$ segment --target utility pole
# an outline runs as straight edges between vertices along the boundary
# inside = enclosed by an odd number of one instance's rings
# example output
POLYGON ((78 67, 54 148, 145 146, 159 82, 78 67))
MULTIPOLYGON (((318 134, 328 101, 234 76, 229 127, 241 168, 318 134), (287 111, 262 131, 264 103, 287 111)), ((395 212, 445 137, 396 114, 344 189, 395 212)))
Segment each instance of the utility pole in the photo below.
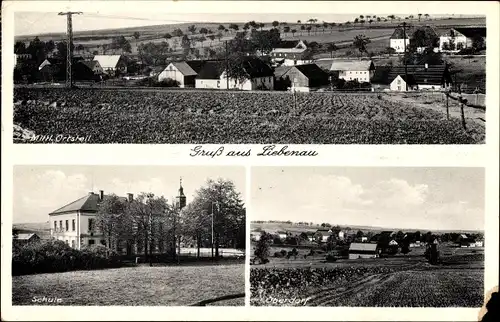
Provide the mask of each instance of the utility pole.
MULTIPOLYGON (((407 53, 406 48, 406 22, 403 22, 403 36, 404 52, 404 56, 406 56, 407 53)), ((406 91, 408 91, 408 82, 407 63, 407 59, 408 57, 404 57, 405 71, 405 81, 406 91)))
POLYGON ((213 261, 214 255, 214 204, 212 201, 211 206, 212 209, 211 214, 211 255, 213 261))
POLYGON ((59 15, 66 15, 67 17, 67 46, 66 69, 66 84, 68 88, 73 88, 72 69, 72 59, 73 55, 72 48, 73 41, 72 22, 72 15, 77 14, 75 15, 82 14, 82 12, 72 12, 68 11, 70 12, 59 12, 58 16, 59 15))
POLYGON ((228 52, 228 42, 226 39, 225 44, 225 54, 226 72, 226 82, 227 90, 229 90, 229 71, 228 52))

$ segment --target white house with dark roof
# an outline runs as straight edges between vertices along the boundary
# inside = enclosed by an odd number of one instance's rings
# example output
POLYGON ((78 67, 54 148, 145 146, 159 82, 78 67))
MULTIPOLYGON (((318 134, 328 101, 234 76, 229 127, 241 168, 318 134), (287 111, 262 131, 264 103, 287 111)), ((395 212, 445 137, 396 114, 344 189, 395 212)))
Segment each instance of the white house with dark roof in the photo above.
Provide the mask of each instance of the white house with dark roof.
POLYGON ((468 48, 472 47, 473 43, 474 37, 481 37, 486 44, 486 27, 456 27, 448 30, 440 35, 439 40, 439 51, 444 52, 457 52, 464 48, 468 48))
POLYGON ((365 82, 369 83, 375 72, 375 67, 373 61, 369 60, 358 60, 354 61, 338 60, 333 60, 330 70, 334 72, 338 72, 339 79, 343 79, 346 81, 352 81, 356 80, 361 83, 365 82))
POLYGON ((172 62, 161 71, 158 76, 158 81, 163 81, 167 79, 171 79, 179 82, 179 87, 183 88, 188 87, 195 87, 195 80, 206 61, 196 60, 191 61, 186 61, 172 62))
POLYGON ((310 51, 305 43, 301 40, 288 40, 284 41, 281 41, 279 45, 271 51, 270 55, 271 59, 274 63, 280 64, 284 66, 291 66, 312 63, 312 59, 309 58, 310 51))
POLYGON ((397 27, 394 31, 390 38, 390 47, 394 49, 397 53, 403 53, 405 50, 405 48, 408 48, 410 44, 410 36, 412 31, 408 28, 407 27, 405 31, 402 27, 397 27))
POLYGON ((195 79, 195 87, 201 89, 228 89, 251 90, 270 90, 274 89, 274 73, 270 66, 263 61, 257 58, 249 58, 242 62, 242 66, 246 76, 240 79, 232 77, 227 78, 224 62, 216 61, 207 61, 203 66, 195 79))
POLYGON ((103 70, 103 72, 112 76, 116 75, 118 73, 122 74, 127 72, 127 66, 124 55, 95 55, 93 60, 97 61, 103 70))
POLYGON ((372 258, 376 258, 380 255, 380 251, 376 243, 351 243, 349 249, 348 257, 349 259, 372 258))

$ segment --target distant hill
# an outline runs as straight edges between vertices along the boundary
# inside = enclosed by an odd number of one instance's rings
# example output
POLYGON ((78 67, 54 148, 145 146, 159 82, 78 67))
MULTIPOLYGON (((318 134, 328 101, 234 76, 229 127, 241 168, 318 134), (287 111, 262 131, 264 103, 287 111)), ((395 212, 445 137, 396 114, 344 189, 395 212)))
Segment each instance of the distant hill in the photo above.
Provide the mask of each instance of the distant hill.
MULTIPOLYGON (((442 229, 437 230, 435 229, 420 229, 404 228, 386 227, 372 226, 350 225, 339 225, 340 229, 344 229, 348 227, 353 230, 358 230, 375 232, 388 231, 394 231, 413 232, 420 231, 421 233, 425 233, 428 231, 435 233, 447 233, 451 232, 462 233, 475 233, 479 230, 464 230, 442 229)), ((308 226, 304 225, 298 225, 282 223, 274 223, 268 222, 262 223, 258 223, 251 221, 251 229, 259 228, 263 229, 274 230, 290 230, 294 231, 299 230, 308 231, 315 230, 319 228, 324 228, 319 225, 308 226)))
POLYGON ((13 224, 13 229, 17 229, 20 233, 36 233, 40 238, 45 239, 50 238, 50 227, 49 222, 40 222, 36 223, 17 223, 13 224))

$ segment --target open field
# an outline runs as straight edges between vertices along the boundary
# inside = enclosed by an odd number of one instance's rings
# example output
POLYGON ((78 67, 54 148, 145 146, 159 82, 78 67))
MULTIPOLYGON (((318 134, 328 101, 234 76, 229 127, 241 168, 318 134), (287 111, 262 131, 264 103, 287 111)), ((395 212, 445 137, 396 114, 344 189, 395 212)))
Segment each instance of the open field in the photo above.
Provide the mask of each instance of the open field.
MULTIPOLYGON (((91 137, 86 143, 202 143, 222 144, 226 143, 269 144, 464 144, 482 143, 484 139, 484 127, 469 120, 467 130, 463 129, 458 118, 447 120, 445 113, 422 107, 417 107, 404 101, 393 101, 389 95, 381 94, 300 93, 295 96, 285 92, 260 92, 142 89, 107 90, 90 88, 71 90, 52 88, 16 88, 14 94, 14 124, 43 136, 68 135, 74 137, 91 137)), ((36 144, 36 139, 24 141, 36 144)))
POLYGON ((318 258, 290 260, 270 258, 271 262, 265 265, 252 266, 250 276, 252 305, 269 304, 268 298, 284 299, 289 298, 298 298, 307 299, 307 306, 372 306, 387 307, 395 306, 408 307, 480 307, 483 303, 484 253, 484 249, 445 248, 443 252, 440 264, 435 266, 429 265, 422 255, 424 249, 413 249, 409 255, 384 258, 348 260, 340 260, 330 263, 318 258))
MULTIPOLYGON (((12 282, 12 305, 33 305, 32 298, 55 297, 63 299, 61 305, 71 305, 154 306, 185 306, 194 304, 200 301, 233 294, 244 293, 244 265, 187 266, 145 267, 147 266, 103 270, 79 271, 60 273, 29 275, 13 277, 12 282)), ((244 305, 244 298, 218 302, 212 305, 244 305)))

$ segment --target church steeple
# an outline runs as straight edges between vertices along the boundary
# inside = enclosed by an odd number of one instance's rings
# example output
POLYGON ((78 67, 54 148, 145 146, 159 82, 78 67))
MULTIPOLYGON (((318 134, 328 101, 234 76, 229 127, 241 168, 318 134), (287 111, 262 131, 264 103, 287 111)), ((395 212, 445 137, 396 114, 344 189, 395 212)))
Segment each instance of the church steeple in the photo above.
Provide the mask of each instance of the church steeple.
POLYGON ((178 191, 178 195, 177 197, 178 201, 179 209, 183 209, 186 205, 186 196, 184 195, 182 183, 182 176, 180 179, 180 186, 178 191))

